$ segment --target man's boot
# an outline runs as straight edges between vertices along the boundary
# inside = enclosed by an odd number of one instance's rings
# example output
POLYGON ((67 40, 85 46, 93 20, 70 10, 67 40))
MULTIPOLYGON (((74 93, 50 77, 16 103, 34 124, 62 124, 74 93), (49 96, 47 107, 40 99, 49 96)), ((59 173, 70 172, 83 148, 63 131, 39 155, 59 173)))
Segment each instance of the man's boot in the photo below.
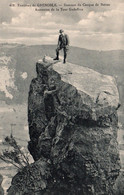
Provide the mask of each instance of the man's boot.
POLYGON ((53 60, 58 60, 60 59, 56 56, 53 60))

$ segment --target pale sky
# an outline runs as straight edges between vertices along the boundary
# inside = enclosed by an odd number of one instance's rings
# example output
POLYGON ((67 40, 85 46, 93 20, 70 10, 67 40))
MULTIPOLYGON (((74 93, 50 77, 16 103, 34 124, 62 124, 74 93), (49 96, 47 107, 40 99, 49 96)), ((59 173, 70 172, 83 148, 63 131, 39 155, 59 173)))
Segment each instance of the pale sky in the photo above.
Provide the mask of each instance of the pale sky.
MULTIPOLYGON (((76 6, 76 8, 84 9, 81 11, 35 11, 35 8, 39 9, 44 7, 18 7, 17 4, 41 4, 50 2, 60 4, 58 0, 43 0, 3 0, 5 1, 0 0, 0 18, 0 43, 6 42, 11 43, 21 43, 30 45, 43 44, 57 44, 58 34, 59 29, 64 29, 69 36, 70 40, 70 45, 79 47, 84 48, 98 50, 109 50, 124 49, 124 0, 91 0, 87 1, 81 0, 68 0, 70 1, 65 0, 61 1, 61 5, 68 4, 84 4, 95 4, 92 6, 76 6), (110 6, 101 6, 101 3, 106 4, 110 4, 110 6), (8 6, 10 3, 14 3, 15 7, 8 6), (96 3, 99 3, 99 6, 95 6, 96 3)), ((70 6, 67 7, 63 6, 64 10, 70 7, 70 6)))

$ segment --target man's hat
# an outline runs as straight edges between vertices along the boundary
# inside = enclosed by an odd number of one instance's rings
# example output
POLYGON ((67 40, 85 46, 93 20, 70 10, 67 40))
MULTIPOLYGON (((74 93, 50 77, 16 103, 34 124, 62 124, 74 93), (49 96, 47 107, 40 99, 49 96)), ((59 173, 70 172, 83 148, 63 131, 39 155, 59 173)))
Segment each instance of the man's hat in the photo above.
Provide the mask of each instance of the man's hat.
POLYGON ((64 32, 64 30, 62 29, 60 29, 59 32, 60 33, 64 32))

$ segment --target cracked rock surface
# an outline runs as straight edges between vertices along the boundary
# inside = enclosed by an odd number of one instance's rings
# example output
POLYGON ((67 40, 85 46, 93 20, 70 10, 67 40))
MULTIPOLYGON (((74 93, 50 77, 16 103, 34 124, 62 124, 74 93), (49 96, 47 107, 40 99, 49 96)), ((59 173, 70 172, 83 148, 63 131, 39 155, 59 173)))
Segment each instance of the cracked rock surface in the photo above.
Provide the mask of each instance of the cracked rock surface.
POLYGON ((73 195, 113 195, 113 187, 120 170, 120 163, 117 140, 118 120, 117 111, 119 103, 119 97, 117 87, 114 78, 107 75, 103 75, 88 68, 68 63, 64 64, 60 61, 54 61, 49 57, 45 57, 44 61, 40 61, 36 63, 37 78, 33 79, 30 86, 28 105, 28 116, 30 140, 28 146, 29 150, 35 161, 35 162, 28 167, 26 167, 14 177, 8 195, 14 195, 11 193, 16 192, 15 195, 25 195, 30 194, 41 195, 73 195))

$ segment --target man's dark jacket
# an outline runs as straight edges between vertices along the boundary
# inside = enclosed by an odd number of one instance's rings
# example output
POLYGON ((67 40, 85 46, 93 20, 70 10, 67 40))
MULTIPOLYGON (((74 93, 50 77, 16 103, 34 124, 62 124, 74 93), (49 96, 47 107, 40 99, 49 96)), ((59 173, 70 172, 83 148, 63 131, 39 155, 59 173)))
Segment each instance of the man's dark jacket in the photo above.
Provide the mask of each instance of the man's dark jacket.
POLYGON ((59 35, 58 42, 58 44, 60 47, 61 48, 65 47, 69 45, 69 38, 67 34, 61 35, 63 34, 59 35))

